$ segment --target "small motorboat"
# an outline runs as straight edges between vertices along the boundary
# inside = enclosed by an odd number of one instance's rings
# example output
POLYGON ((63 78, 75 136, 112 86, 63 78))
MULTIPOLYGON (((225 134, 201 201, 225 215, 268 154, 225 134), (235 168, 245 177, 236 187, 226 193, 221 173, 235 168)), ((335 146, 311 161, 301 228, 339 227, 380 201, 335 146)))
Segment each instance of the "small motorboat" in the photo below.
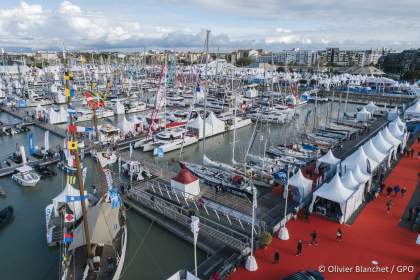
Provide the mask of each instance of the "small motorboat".
POLYGON ((0 186, 0 197, 6 197, 7 195, 5 190, 0 186))
POLYGON ((22 186, 28 187, 32 187, 36 185, 39 181, 41 179, 40 177, 30 166, 24 165, 24 166, 17 168, 16 167, 17 173, 12 175, 12 179, 22 186))
POLYGON ((44 178, 56 176, 58 174, 53 170, 51 169, 46 166, 42 166, 38 165, 36 167, 35 165, 35 170, 41 177, 41 179, 45 179, 44 178))
POLYGON ((12 206, 7 206, 7 207, 1 210, 0 213, 0 228, 8 224, 12 219, 13 218, 13 214, 14 210, 12 206))

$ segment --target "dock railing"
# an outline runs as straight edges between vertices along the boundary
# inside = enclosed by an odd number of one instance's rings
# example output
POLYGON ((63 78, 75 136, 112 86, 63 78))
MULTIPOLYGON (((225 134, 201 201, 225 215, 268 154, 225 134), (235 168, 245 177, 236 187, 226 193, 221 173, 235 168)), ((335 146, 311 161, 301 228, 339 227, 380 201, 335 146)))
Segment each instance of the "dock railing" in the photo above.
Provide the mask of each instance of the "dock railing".
MULTIPOLYGON (((132 200, 141 204, 187 227, 190 227, 191 219, 189 215, 193 213, 184 213, 186 210, 164 199, 139 189, 132 189, 127 192, 127 196, 132 200)), ((239 251, 243 254, 249 253, 250 247, 250 242, 249 237, 231 229, 205 219, 201 219, 200 224, 200 234, 215 239, 232 248, 239 251)))

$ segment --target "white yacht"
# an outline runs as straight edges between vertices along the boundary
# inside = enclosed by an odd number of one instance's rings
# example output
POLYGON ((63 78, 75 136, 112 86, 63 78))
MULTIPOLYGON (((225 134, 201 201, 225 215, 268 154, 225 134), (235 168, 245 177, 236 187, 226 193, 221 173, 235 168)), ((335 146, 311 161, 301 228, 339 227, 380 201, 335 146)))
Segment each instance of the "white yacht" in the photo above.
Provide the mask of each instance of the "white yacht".
POLYGON ((131 100, 126 107, 126 113, 132 113, 141 112, 147 110, 147 107, 145 103, 144 102, 136 101, 131 100))
POLYGON ((16 168, 17 171, 18 172, 12 175, 12 180, 13 180, 22 186, 28 187, 32 187, 36 185, 39 181, 40 177, 31 167, 27 165, 24 165, 21 167, 16 168))

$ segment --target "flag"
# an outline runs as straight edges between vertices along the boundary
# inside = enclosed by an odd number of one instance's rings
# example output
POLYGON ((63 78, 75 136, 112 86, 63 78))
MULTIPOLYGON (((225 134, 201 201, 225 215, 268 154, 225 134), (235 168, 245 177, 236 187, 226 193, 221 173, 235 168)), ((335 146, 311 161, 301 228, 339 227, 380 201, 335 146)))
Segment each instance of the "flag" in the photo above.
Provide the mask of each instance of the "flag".
POLYGON ((33 134, 31 130, 28 135, 29 139, 29 154, 32 155, 33 155, 35 151, 35 147, 34 143, 33 134))
POLYGON ((64 233, 64 243, 67 244, 71 243, 73 240, 73 233, 64 233))
POLYGON ((88 104, 91 109, 96 109, 105 105, 104 101, 102 97, 99 93, 93 93, 89 91, 87 91, 84 93, 84 97, 86 98, 88 104))
POLYGON ((110 189, 108 192, 109 198, 111 203, 111 207, 114 208, 119 208, 122 203, 122 202, 117 190, 115 189, 110 189))
POLYGON ((75 221, 74 215, 70 213, 65 213, 64 215, 64 219, 65 223, 70 223, 75 221))
POLYGON ((72 134, 73 134, 77 132, 77 126, 75 125, 68 125, 68 131, 72 134))
POLYGON ((74 196, 66 195, 66 201, 67 203, 72 202, 81 201, 86 199, 87 197, 84 195, 78 196, 74 196))
POLYGON ((77 126, 76 131, 77 129, 77 132, 81 133, 92 132, 93 130, 93 128, 89 127, 85 127, 77 126))
POLYGON ((77 142, 75 141, 68 141, 68 149, 71 150, 77 150, 78 146, 77 142))

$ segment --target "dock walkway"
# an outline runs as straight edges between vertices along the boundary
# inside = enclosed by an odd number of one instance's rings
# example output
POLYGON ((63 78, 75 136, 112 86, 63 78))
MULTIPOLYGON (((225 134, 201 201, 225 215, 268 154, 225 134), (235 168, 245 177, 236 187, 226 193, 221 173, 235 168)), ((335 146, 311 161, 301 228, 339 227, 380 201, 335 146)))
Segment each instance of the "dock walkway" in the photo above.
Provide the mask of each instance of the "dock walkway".
MULTIPOLYGON (((59 157, 55 157, 47 160, 42 159, 30 161, 26 164, 32 167, 37 165, 44 166, 53 164, 58 162, 59 161, 59 157)), ((24 165, 22 164, 15 164, 15 165, 8 167, 0 168, 0 177, 1 177, 7 176, 12 174, 17 170, 15 169, 24 165)))
MULTIPOLYGON (((62 138, 66 138, 66 129, 59 127, 59 126, 47 123, 41 122, 35 119, 30 119, 31 124, 32 124, 45 130, 47 130, 56 135, 62 138)), ((9 107, 5 106, 1 106, 3 107, 0 107, 0 110, 9 114, 24 121, 28 120, 30 116, 26 115, 26 114, 24 110, 20 109, 13 110, 9 107)))

